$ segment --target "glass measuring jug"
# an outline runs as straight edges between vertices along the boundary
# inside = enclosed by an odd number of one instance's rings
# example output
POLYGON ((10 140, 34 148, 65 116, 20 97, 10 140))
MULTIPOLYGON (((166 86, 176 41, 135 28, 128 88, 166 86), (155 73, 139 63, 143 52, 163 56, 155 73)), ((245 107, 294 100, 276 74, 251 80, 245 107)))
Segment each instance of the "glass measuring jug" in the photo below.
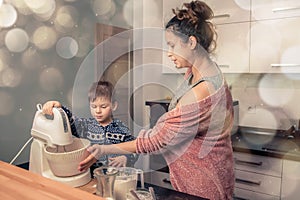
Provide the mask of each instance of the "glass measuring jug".
POLYGON ((114 185, 114 192, 116 200, 126 200, 126 194, 130 192, 130 190, 135 190, 137 189, 138 177, 140 177, 141 188, 144 188, 144 178, 143 171, 140 169, 133 168, 129 167, 122 167, 117 169, 119 171, 116 177, 114 185))
POLYGON ((96 195, 103 197, 104 197, 107 199, 114 200, 114 185, 116 176, 118 172, 117 168, 111 167, 100 167, 93 170, 94 174, 94 175, 97 179, 96 190, 96 195))

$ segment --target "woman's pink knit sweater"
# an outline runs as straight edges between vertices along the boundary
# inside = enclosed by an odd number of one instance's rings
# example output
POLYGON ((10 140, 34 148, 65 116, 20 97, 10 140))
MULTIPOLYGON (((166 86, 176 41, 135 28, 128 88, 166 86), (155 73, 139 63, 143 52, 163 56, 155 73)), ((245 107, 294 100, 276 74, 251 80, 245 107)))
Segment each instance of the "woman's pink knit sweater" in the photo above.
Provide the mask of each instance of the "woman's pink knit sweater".
POLYGON ((176 108, 164 114, 153 128, 147 131, 142 129, 137 139, 137 153, 151 153, 156 154, 161 153, 167 161, 169 167, 172 186, 177 190, 186 193, 210 199, 232 199, 234 184, 233 157, 230 136, 233 123, 233 117, 232 96, 226 84, 223 84, 214 94, 198 102, 176 108))

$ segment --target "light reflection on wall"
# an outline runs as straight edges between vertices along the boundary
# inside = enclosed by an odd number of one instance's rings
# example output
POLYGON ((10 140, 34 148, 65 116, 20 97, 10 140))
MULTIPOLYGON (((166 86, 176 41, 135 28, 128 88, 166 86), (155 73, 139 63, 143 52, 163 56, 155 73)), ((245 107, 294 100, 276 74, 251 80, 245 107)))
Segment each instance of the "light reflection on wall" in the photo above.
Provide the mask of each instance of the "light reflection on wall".
MULTIPOLYGON (((0 140, 0 159, 6 161, 10 159, 7 155, 13 156, 17 151, 23 140, 27 140, 30 135, 30 130, 37 103, 43 103, 50 99, 55 99, 60 101, 64 104, 71 107, 73 86, 77 71, 85 57, 94 48, 95 42, 95 23, 101 23, 130 29, 131 25, 124 20, 124 3, 128 0, 25 0, 0 0, 0 122, 1 132, 6 133, 0 140), (1 151, 5 148, 10 151, 1 151), (12 143, 20 145, 10 145, 12 143), (12 124, 8 126, 7 122, 12 124)), ((87 100, 82 103, 87 104, 87 100)), ((125 12, 130 11, 133 9, 129 9, 125 12)))
POLYGON ((29 42, 29 38, 26 32, 22 29, 18 28, 15 28, 8 31, 5 37, 5 44, 9 51, 14 52, 20 52, 24 51, 27 47, 29 42))
POLYGON ((42 26, 38 28, 34 31, 32 38, 32 41, 34 45, 38 48, 42 50, 46 50, 54 46, 57 40, 57 35, 55 31, 54 31, 52 27, 44 26, 42 26))
POLYGON ((68 59, 73 57, 77 54, 78 50, 78 44, 73 38, 69 37, 62 37, 56 44, 56 51, 59 56, 63 58, 68 59))
POLYGON ((15 8, 12 5, 8 4, 2 4, 0 8, 0 27, 4 27, 4 28, 12 26, 16 21, 17 19, 17 12, 15 8))

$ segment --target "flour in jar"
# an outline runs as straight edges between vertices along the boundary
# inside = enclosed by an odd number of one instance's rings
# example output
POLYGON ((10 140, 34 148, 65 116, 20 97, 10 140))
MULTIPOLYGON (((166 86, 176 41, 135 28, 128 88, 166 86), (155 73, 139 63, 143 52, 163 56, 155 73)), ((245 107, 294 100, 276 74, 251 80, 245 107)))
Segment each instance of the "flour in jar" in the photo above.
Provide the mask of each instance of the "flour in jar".
POLYGON ((116 199, 117 200, 126 200, 126 194, 132 190, 136 190, 137 181, 133 179, 121 180, 116 179, 114 185, 114 195, 116 199))

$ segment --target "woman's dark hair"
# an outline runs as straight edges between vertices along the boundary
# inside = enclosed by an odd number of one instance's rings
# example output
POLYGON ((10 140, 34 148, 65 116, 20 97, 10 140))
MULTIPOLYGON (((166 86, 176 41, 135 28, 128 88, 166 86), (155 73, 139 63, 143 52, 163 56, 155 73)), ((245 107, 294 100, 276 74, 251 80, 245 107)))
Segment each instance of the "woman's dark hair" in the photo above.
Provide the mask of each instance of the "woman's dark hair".
POLYGON ((115 100, 114 88, 113 84, 107 81, 97 81, 99 82, 94 82, 91 86, 88 93, 88 98, 89 102, 91 102, 95 101, 96 98, 100 97, 104 97, 110 99, 113 103, 115 100))
POLYGON ((182 9, 171 9, 175 15, 167 24, 165 28, 168 30, 172 30, 174 33, 182 38, 184 42, 187 42, 190 36, 194 36, 197 40, 198 44, 199 44, 209 53, 216 49, 216 42, 217 34, 215 30, 214 26, 210 21, 214 15, 212 10, 206 3, 196 0, 189 3, 184 3, 182 9))

